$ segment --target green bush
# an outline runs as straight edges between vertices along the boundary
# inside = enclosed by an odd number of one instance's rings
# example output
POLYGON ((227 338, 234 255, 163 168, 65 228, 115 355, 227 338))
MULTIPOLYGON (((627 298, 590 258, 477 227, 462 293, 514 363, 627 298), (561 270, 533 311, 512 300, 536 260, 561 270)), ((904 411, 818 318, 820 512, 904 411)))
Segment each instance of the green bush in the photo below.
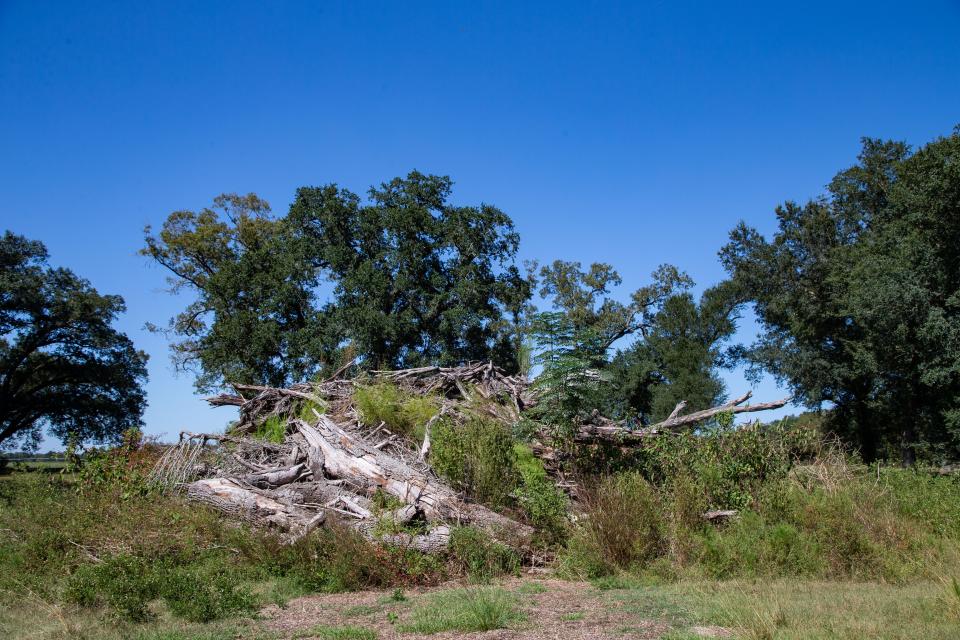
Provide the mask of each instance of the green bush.
POLYGON ((515 491, 519 504, 526 514, 530 522, 537 530, 538 534, 546 544, 563 543, 568 533, 568 499, 556 486, 553 480, 548 476, 541 460, 535 457, 529 447, 520 443, 515 443, 513 449, 515 465, 520 478, 520 485, 515 491))
POLYGON ((223 571, 221 566, 205 566, 201 565, 176 568, 158 576, 160 594, 173 614, 181 618, 194 622, 206 622, 227 617, 233 614, 251 612, 256 609, 258 602, 247 585, 242 583, 242 576, 234 571, 223 571))
POLYGON ((383 422, 393 432, 419 440, 423 438, 425 424, 438 413, 440 408, 438 400, 431 396, 422 396, 410 393, 390 383, 383 382, 357 388, 354 395, 354 401, 362 421, 367 425, 376 426, 383 422))
POLYGON ((518 476, 515 465, 512 434, 501 424, 494 420, 471 416, 464 425, 457 425, 450 421, 442 419, 435 422, 432 430, 430 462, 436 472, 456 487, 465 491, 473 498, 496 508, 510 504, 512 493, 518 484, 518 476))
POLYGON ((516 551, 491 539, 488 533, 472 527, 456 527, 451 533, 449 548, 452 560, 473 580, 484 581, 504 575, 518 575, 520 568, 520 557, 516 551))
POLYGON ((120 618, 136 622, 143 622, 151 617, 148 607, 149 602, 157 597, 157 584, 156 577, 147 562, 138 557, 122 554, 105 559, 99 564, 81 566, 70 578, 65 593, 66 600, 82 606, 106 605, 120 618))

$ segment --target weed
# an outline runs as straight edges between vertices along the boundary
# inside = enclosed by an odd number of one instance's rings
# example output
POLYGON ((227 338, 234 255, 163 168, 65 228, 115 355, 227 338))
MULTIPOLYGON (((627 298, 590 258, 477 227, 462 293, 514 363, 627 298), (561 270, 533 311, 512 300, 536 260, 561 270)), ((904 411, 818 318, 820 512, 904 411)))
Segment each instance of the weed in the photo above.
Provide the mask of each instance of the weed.
POLYGON ((432 634, 446 631, 456 631, 467 633, 504 628, 526 618, 519 610, 513 597, 503 589, 494 587, 479 588, 445 591, 434 595, 413 609, 409 623, 400 626, 400 631, 408 633, 432 634))
POLYGON ((512 434, 500 422, 480 417, 471 417, 462 425, 457 425, 448 420, 441 419, 434 423, 432 434, 431 464, 438 474, 450 481, 453 485, 468 492, 475 499, 496 508, 508 505, 511 501, 511 494, 518 483, 514 457, 512 434))
POLYGON ((302 633, 296 637, 318 637, 324 640, 376 640, 378 636, 375 631, 366 628, 353 626, 335 626, 317 625, 302 633))
POLYGON ((382 422, 392 431, 418 440, 423 438, 425 424, 439 412, 439 403, 435 397, 412 394, 386 381, 369 386, 359 387, 354 393, 354 401, 362 421, 369 426, 377 426, 382 422))
POLYGON ((491 539, 487 533, 473 527, 459 527, 452 530, 449 545, 451 558, 472 580, 482 582, 506 574, 519 574, 520 558, 516 551, 491 539))
POLYGON ((284 418, 278 415, 271 415, 263 422, 258 425, 252 434, 254 437, 274 443, 281 443, 284 441, 287 426, 284 418))
POLYGON ((547 591, 547 589, 542 583, 538 582, 529 581, 524 583, 516 589, 516 592, 525 595, 533 595, 543 593, 547 591))

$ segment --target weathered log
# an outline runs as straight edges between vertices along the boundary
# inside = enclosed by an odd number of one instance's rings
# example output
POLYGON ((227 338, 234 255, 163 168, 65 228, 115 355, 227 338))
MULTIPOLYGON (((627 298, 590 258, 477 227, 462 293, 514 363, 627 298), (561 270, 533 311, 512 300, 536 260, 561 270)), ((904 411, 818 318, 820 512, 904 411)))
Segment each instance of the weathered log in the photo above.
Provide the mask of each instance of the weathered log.
MULTIPOLYGON (((187 495, 189 499, 208 505, 231 517, 243 520, 258 526, 277 529, 285 533, 289 542, 293 542, 308 534, 315 528, 327 522, 326 511, 340 511, 329 506, 323 507, 314 512, 296 504, 287 504, 280 495, 246 488, 228 478, 213 478, 194 482, 188 485, 187 495)), ((343 525, 356 531, 372 542, 404 547, 432 553, 445 550, 449 543, 451 529, 448 525, 440 524, 421 534, 401 532, 390 534, 380 534, 376 533, 377 523, 368 510, 364 514, 351 521, 340 521, 343 525)), ((399 524, 407 524, 417 513, 411 506, 386 515, 399 524)))
POLYGON ((742 405, 752 396, 752 392, 748 392, 743 395, 719 406, 685 415, 678 415, 685 406, 685 402, 679 403, 667 419, 649 426, 636 429, 631 429, 620 423, 600 417, 593 422, 580 425, 575 435, 575 440, 579 442, 588 442, 606 440, 623 444, 641 441, 646 438, 663 434, 665 432, 675 432, 681 428, 705 421, 719 414, 727 412, 734 414, 769 410, 784 407, 790 400, 790 396, 774 401, 749 405, 742 405))
POLYGON ((308 473, 306 465, 301 463, 290 467, 270 470, 258 473, 253 473, 248 475, 243 479, 250 485, 263 489, 276 488, 289 483, 294 482, 308 473))
POLYGON ((299 537, 323 522, 325 518, 325 512, 313 513, 300 507, 284 503, 264 492, 251 490, 228 478, 213 478, 192 482, 187 487, 187 495, 188 499, 208 505, 226 514, 259 526, 275 528, 299 537))
POLYGON ((321 415, 315 427, 297 418, 292 421, 309 446, 308 457, 313 457, 317 451, 322 457, 322 466, 327 476, 347 480, 370 496, 377 488, 420 510, 429 521, 461 522, 475 525, 485 529, 499 540, 515 547, 526 547, 533 533, 533 529, 482 506, 463 501, 453 489, 438 480, 375 448, 348 433, 325 415, 321 415))

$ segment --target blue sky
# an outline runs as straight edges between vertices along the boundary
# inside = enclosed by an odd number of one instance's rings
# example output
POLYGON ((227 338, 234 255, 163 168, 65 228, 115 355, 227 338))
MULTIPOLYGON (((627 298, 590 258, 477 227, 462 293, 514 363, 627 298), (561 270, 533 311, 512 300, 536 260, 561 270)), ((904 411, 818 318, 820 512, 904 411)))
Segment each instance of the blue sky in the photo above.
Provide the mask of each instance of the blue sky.
MULTIPOLYGON (((145 224, 158 225, 173 209, 200 208, 221 192, 257 192, 283 214, 298 186, 334 182, 357 191, 413 169, 452 176, 458 203, 494 203, 512 216, 522 237, 522 259, 609 261, 624 275, 623 294, 646 283, 656 264, 674 262, 705 287, 724 277, 715 255, 730 228, 742 218, 769 234, 778 201, 816 197, 835 172, 854 162, 861 136, 903 139, 920 145, 960 122, 960 2, 717 3, 713 2, 550 3, 30 2, 0 1, 0 226, 45 242, 55 263, 71 267, 103 292, 122 294, 129 309, 118 325, 151 355, 147 431, 154 434, 220 428, 230 414, 208 409, 193 393, 191 379, 173 375, 163 338, 143 331, 145 322, 163 322, 186 303, 163 294, 164 274, 136 254, 145 224)), ((735 372, 727 377, 730 391, 737 394, 746 384, 735 372)), ((757 389, 758 400, 778 394, 769 380, 757 389)), ((753 326, 745 321, 740 336, 748 340, 753 326)))

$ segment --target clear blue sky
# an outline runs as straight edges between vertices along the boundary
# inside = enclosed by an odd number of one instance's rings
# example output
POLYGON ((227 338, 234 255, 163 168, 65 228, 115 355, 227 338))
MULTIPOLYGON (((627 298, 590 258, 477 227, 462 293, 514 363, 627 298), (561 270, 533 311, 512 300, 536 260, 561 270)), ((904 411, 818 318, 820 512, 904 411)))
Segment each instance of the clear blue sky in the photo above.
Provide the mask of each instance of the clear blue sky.
MULTIPOLYGON (((741 218, 769 233, 778 201, 816 196, 836 171, 853 163, 862 136, 904 139, 919 145, 960 123, 960 2, 719 3, 715 2, 546 3, 96 2, 0 2, 0 226, 45 242, 54 260, 88 278, 102 292, 122 294, 130 308, 119 324, 151 356, 147 429, 152 434, 221 427, 229 415, 210 410, 193 395, 191 379, 173 376, 163 338, 142 331, 145 321, 163 322, 186 303, 163 294, 164 274, 136 254, 145 224, 159 224, 171 210, 202 207, 220 192, 257 192, 283 214, 298 186, 333 182, 357 190, 413 169, 452 176, 458 202, 495 204, 512 216, 522 237, 522 258, 611 261, 624 275, 624 293, 646 283, 649 272, 662 261, 680 265, 703 287, 723 278, 715 256, 729 229, 741 218)), ((778 393, 769 382, 756 391, 761 400, 778 393)), ((728 390, 739 393, 745 383, 733 373, 728 390)))

